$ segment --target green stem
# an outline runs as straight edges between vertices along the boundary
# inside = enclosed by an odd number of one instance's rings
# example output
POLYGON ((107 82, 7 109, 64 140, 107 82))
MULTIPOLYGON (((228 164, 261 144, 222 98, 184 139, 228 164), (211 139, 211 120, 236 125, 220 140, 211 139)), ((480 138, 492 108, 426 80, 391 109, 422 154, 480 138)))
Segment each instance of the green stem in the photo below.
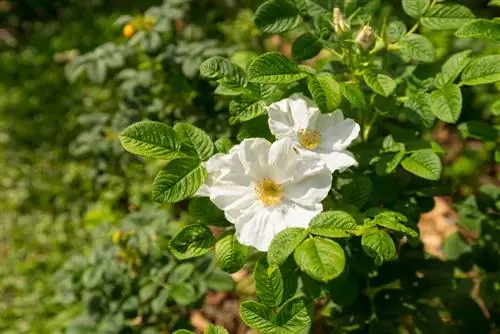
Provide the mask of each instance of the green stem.
POLYGON ((420 24, 419 20, 406 34, 407 36, 410 35, 418 29, 420 25, 420 24))
POLYGON ((373 125, 378 116, 378 113, 376 112, 374 112, 374 116, 372 118, 370 122, 363 130, 363 135, 364 141, 367 141, 368 139, 373 125))

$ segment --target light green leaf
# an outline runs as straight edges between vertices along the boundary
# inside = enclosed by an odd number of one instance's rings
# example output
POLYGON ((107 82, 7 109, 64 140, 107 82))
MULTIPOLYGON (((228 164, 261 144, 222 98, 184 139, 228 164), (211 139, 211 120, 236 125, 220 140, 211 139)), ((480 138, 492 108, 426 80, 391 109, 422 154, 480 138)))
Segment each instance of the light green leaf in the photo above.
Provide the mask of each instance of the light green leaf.
POLYGON ((181 305, 186 306, 195 302, 198 296, 193 286, 187 283, 178 283, 172 286, 171 297, 173 298, 176 303, 181 305))
POLYGON ((421 24, 428 29, 437 30, 457 29, 473 20, 476 16, 466 7, 461 5, 455 4, 446 5, 442 4, 436 4, 432 6, 420 20, 421 24))
POLYGON ((251 328, 255 329, 265 334, 270 333, 275 333, 277 328, 276 321, 276 315, 271 309, 264 305, 254 301, 249 300, 241 303, 239 311, 241 319, 245 324, 251 328))
POLYGON ((388 216, 381 215, 374 220, 374 223, 378 225, 386 228, 392 230, 402 232, 414 238, 418 236, 417 232, 414 230, 401 223, 396 219, 392 217, 388 216))
POLYGON ((245 264, 248 254, 249 249, 248 246, 243 245, 238 242, 234 233, 227 233, 218 240, 215 245, 215 252, 217 263, 221 269, 229 273, 233 273, 241 269, 245 264))
POLYGON ((324 238, 317 237, 306 239, 302 244, 297 247, 294 253, 294 258, 299 268, 304 272, 313 278, 320 281, 328 281, 340 275, 343 271, 345 267, 345 253, 341 246, 337 243, 331 240, 324 238))
POLYGON ((462 73, 461 78, 461 83, 465 85, 479 85, 483 84, 492 83, 500 80, 500 55, 489 55, 473 59, 465 69, 462 73))
POLYGON ((215 270, 209 275, 205 278, 203 280, 207 287, 209 289, 221 292, 233 292, 235 289, 235 283, 232 277, 227 273, 221 270, 215 270))
POLYGON ((358 208, 362 208, 366 203, 369 199, 372 193, 373 186, 370 178, 366 176, 362 176, 354 179, 353 181, 342 188, 342 192, 344 201, 350 204, 357 206, 358 208))
POLYGON ((278 334, 293 333, 301 333, 305 328, 311 324, 311 317, 308 311, 308 307, 305 301, 304 297, 297 297, 289 300, 282 306, 278 312, 276 319, 277 324, 279 328, 278 334))
POLYGON ((381 230, 375 229, 368 232, 362 235, 361 243, 365 253, 374 258, 377 264, 381 264, 385 261, 391 260, 395 257, 396 253, 396 248, 394 243, 390 235, 385 232, 381 230))
POLYGON ((372 90, 378 94, 386 97, 390 95, 396 87, 396 83, 393 79, 386 75, 382 74, 378 74, 372 71, 366 71, 363 76, 365 82, 372 90))
POLYGON ((340 86, 334 78, 332 74, 324 72, 326 73, 321 73, 315 76, 311 76, 307 78, 308 88, 311 93, 314 100, 317 104, 320 109, 323 113, 327 113, 332 112, 337 109, 340 104, 341 100, 340 86))
POLYGON ((363 92, 360 89, 357 85, 354 85, 346 83, 341 83, 340 85, 340 89, 342 94, 349 102, 353 107, 360 108, 364 108, 366 104, 363 92))
POLYGON ((323 46, 321 42, 314 36, 308 32, 303 34, 296 39, 292 45, 292 55, 293 59, 300 62, 314 57, 322 50, 323 46))
POLYGON ((279 267, 275 265, 269 265, 264 257, 261 257, 256 263, 253 275, 256 289, 256 292, 260 302, 269 307, 275 307, 280 305, 281 303, 284 291, 283 280, 279 267))
POLYGON ((419 120, 422 125, 426 128, 430 128, 434 125, 436 118, 433 113, 431 107, 431 101, 430 94, 425 92, 421 91, 413 94, 409 96, 409 100, 404 103, 405 107, 415 112, 419 116, 419 120))
POLYGON ((217 152, 227 154, 234 145, 229 137, 223 137, 216 140, 214 144, 217 151, 217 152))
POLYGON ((217 325, 210 324, 208 328, 204 331, 204 334, 229 334, 229 333, 224 327, 217 325))
POLYGON ((496 142, 499 136, 499 131, 490 124, 484 122, 476 121, 469 121, 459 125, 458 129, 460 133, 463 138, 471 138, 480 140, 496 142))
POLYGON ((452 261, 457 260, 464 254, 472 251, 471 245, 466 242, 460 234, 459 232, 452 232, 445 240, 443 246, 443 253, 445 258, 452 261))
POLYGON ((316 235, 334 238, 348 237, 350 236, 349 232, 356 228, 356 220, 349 214, 343 211, 327 211, 319 214, 312 219, 310 223, 309 232, 316 235))
POLYGON ((246 81, 245 74, 244 70, 237 65, 232 63, 231 61, 223 57, 216 56, 208 59, 203 62, 200 66, 200 74, 204 77, 218 81, 225 86, 231 88, 235 88, 244 86, 246 81))
POLYGON ((446 85, 452 83, 460 74, 468 64, 470 60, 469 56, 472 50, 465 50, 452 56, 445 62, 441 68, 441 72, 436 75, 434 82, 437 88, 441 88, 446 85))
POLYGON ((188 330, 182 329, 178 329, 180 330, 176 330, 176 331, 172 333, 175 334, 194 334, 196 333, 188 330))
POLYGON ((168 278, 168 282, 174 284, 176 283, 185 281, 189 279, 192 275, 195 269, 194 263, 186 262, 182 263, 175 267, 175 268, 169 276, 168 278))
POLYGON ((308 234, 307 230, 302 228, 288 228, 275 235, 272 241, 268 250, 267 257, 269 264, 282 265, 285 261, 294 251, 307 236, 308 234))
POLYGON ((296 63, 287 58, 282 54, 275 52, 270 52, 262 55, 253 60, 248 69, 248 78, 250 82, 253 82, 267 84, 282 84, 297 81, 307 76, 307 73, 301 71, 296 63))
POLYGON ((406 24, 402 21, 398 20, 394 21, 391 21, 387 27, 386 30, 386 34, 389 41, 389 42, 393 43, 397 41, 406 34, 407 30, 406 24))
POLYGON ((460 116, 462 108, 462 96, 460 88, 454 84, 448 84, 440 89, 436 90, 431 93, 431 109, 434 115, 438 118, 445 122, 450 123, 456 123, 460 116))
POLYGON ((410 16, 414 18, 418 18, 422 16, 427 10, 430 4, 430 0, 403 0, 402 2, 402 6, 405 12, 410 16))
POLYGON ((411 156, 404 159, 401 164, 405 170, 422 178, 435 181, 439 180, 442 169, 442 164, 440 159, 438 155, 431 150, 421 150, 414 152, 411 156))
POLYGON ((163 123, 145 120, 134 124, 126 128, 120 135, 120 139, 121 143, 126 150, 134 154, 155 158, 160 158, 169 159, 178 157, 181 146, 181 139, 177 133, 169 126, 163 123))
POLYGON ((302 18, 298 10, 293 3, 287 0, 268 0, 260 5, 255 13, 254 20, 256 26, 264 32, 269 33, 281 33, 298 27, 302 22, 302 18))
POLYGON ((203 225, 197 224, 189 225, 182 229, 170 242, 170 249, 173 255, 178 259, 182 260, 201 256, 205 254, 213 247, 215 240, 209 228, 203 225))
POLYGON ((246 122, 259 116, 265 113, 265 108, 266 106, 264 102, 259 100, 256 101, 255 99, 244 96, 240 96, 231 101, 229 108, 232 115, 235 115, 230 118, 229 123, 232 125, 243 122, 246 122))
POLYGON ((415 34, 413 34, 404 37, 399 43, 402 43, 403 46, 402 51, 404 55, 413 60, 423 62, 434 62, 436 57, 434 45, 424 36, 415 34))
POLYGON ((486 40, 496 42, 500 42, 500 22, 491 20, 481 19, 477 19, 462 26, 455 32, 455 36, 462 38, 470 38, 486 40))
POLYGON ((178 123, 174 125, 174 129, 181 137, 184 145, 185 153, 193 153, 201 160, 205 161, 213 155, 214 151, 214 146, 209 136, 202 130, 188 123, 178 123))
POLYGON ((206 170, 201 166, 199 161, 194 159, 179 159, 171 162, 162 170, 157 174, 153 182, 153 199, 158 202, 175 203, 192 196, 205 181, 207 177, 206 170))

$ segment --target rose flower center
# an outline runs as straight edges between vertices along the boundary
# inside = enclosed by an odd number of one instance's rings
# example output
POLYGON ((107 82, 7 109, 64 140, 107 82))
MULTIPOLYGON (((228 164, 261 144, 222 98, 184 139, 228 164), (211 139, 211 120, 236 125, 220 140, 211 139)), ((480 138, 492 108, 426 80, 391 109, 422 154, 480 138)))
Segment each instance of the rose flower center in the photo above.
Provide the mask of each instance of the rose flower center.
POLYGON ((267 178, 265 178, 256 184, 255 189, 256 194, 257 198, 263 202, 267 206, 274 207, 280 202, 283 197, 283 190, 282 186, 278 184, 274 181, 267 178))
POLYGON ((299 141, 303 147, 309 150, 313 150, 317 148, 320 144, 321 140, 321 135, 319 131, 315 130, 305 129, 303 129, 298 132, 298 137, 299 141))

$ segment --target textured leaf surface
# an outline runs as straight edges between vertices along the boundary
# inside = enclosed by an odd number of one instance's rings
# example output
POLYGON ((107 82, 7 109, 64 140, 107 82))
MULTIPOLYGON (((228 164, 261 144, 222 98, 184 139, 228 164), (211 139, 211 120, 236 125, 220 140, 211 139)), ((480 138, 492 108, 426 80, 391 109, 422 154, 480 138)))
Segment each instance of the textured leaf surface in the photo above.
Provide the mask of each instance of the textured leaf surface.
POLYGON ((469 50, 465 50, 450 57, 443 65, 441 69, 441 72, 436 75, 435 82, 436 87, 440 88, 448 84, 451 84, 460 74, 468 64, 470 61, 469 55, 473 51, 469 50))
POLYGON ((271 53, 266 53, 258 57, 249 65, 248 72, 249 81, 251 82, 272 84, 287 83, 299 80, 307 76, 307 73, 301 72, 297 64, 292 61, 281 54, 276 52, 269 52, 271 53))
POLYGON ((174 203, 192 196, 205 181, 207 176, 205 169, 200 164, 200 162, 194 159, 179 159, 171 162, 162 170, 157 174, 153 182, 153 199, 158 202, 174 203))
POLYGON ((313 278, 320 281, 328 281, 340 275, 343 271, 345 267, 345 253, 341 246, 337 243, 331 240, 324 238, 317 237, 307 239, 294 251, 294 259, 301 270, 313 278))
POLYGON ((500 80, 500 55, 490 55, 481 57, 472 60, 462 73, 461 78, 461 82, 466 85, 477 85, 491 83, 495 82, 500 80))
POLYGON ((460 88, 454 84, 448 84, 440 89, 435 91, 431 93, 431 109, 434 115, 438 118, 445 122, 450 123, 456 123, 460 116, 462 108, 462 96, 460 88))
POLYGON ((461 5, 455 4, 443 5, 445 4, 436 4, 430 8, 420 21, 424 27, 434 30, 444 30, 461 28, 459 27, 470 22, 476 17, 467 7, 461 5))
POLYGON ((382 74, 378 74, 372 71, 366 71, 363 76, 365 83, 375 92, 380 95, 387 97, 393 92, 396 87, 396 83, 393 79, 386 75, 382 74))
POLYGON ((276 235, 273 239, 268 250, 267 257, 269 263, 279 265, 283 264, 285 261, 294 251, 307 236, 308 234, 307 230, 302 228, 287 228, 276 235))
POLYGON ((330 73, 320 73, 319 75, 313 76, 308 77, 307 84, 308 82, 308 88, 314 100, 317 104, 320 109, 323 113, 327 113, 332 112, 337 109, 340 104, 341 100, 341 96, 340 87, 338 83, 330 73))
POLYGON ((204 331, 204 334, 229 334, 229 333, 224 327, 217 325, 210 324, 208 328, 204 331))
POLYGON ((297 9, 292 2, 285 0, 269 0, 260 5, 256 12, 254 19, 255 25, 264 32, 269 33, 278 33, 287 31, 295 28, 302 23, 302 19, 297 9))
POLYGON ((249 249, 247 246, 240 244, 233 233, 228 233, 223 236, 216 242, 215 247, 215 252, 217 263, 221 269, 229 273, 233 273, 241 269, 244 265, 246 261, 248 254, 249 249))
POLYGON ((356 228, 356 220, 349 214, 343 211, 327 211, 319 214, 311 220, 309 231, 313 234, 328 237, 334 238, 339 237, 348 237, 350 236, 349 232, 356 228))
POLYGON ((427 62, 434 62, 436 57, 434 45, 425 37, 417 34, 413 34, 403 38, 400 42, 404 44, 402 50, 404 55, 411 59, 416 61, 427 62))
POLYGON ((265 258, 260 258, 257 262, 253 274, 256 290, 256 292, 260 302, 270 307, 275 307, 280 305, 282 300, 284 289, 282 276, 279 267, 275 265, 268 265, 268 264, 265 258))
POLYGON ((221 80, 221 83, 230 88, 239 87, 244 85, 246 80, 244 70, 237 65, 233 63, 229 60, 223 57, 217 56, 208 59, 203 62, 200 66, 200 74, 204 77, 211 79, 217 80, 221 80))
POLYGON ((361 240, 362 246, 365 252, 376 260, 377 264, 380 264, 385 261, 388 261, 394 258, 396 254, 396 250, 395 245, 392 239, 389 234, 384 231, 376 229, 378 230, 373 230, 363 235, 361 240))
POLYGON ((231 101, 229 108, 232 115, 234 115, 230 117, 229 123, 232 125, 243 122, 246 122, 255 118, 265 113, 265 102, 258 100, 257 102, 255 99, 242 96, 231 101))
POLYGON ((315 37, 310 33, 304 33, 296 39, 292 45, 292 56, 294 60, 299 61, 303 61, 314 57, 322 50, 323 46, 321 42, 315 37))
POLYGON ((495 42, 500 42, 500 22, 491 20, 482 19, 478 19, 468 23, 462 26, 455 32, 455 36, 462 38, 471 38, 478 39, 487 40, 495 42))
POLYGON ((197 224, 189 225, 182 229, 170 242, 170 249, 175 257, 182 260, 201 256, 207 253, 214 244, 215 241, 209 228, 203 225, 197 224))
POLYGON ((254 329, 258 330, 263 333, 274 333, 277 329, 275 312, 274 314, 271 309, 264 305, 260 303, 253 301, 249 300, 241 303, 239 312, 242 320, 245 324, 254 329))
POLYGON ((304 297, 298 297, 289 300, 281 307, 277 315, 276 321, 279 328, 279 333, 300 333, 311 323, 311 319, 310 315, 308 311, 308 307, 305 301, 304 297))
POLYGON ((181 148, 181 140, 178 134, 169 126, 163 123, 145 120, 134 124, 126 128, 120 135, 120 140, 124 148, 131 153, 143 156, 158 158, 167 158, 165 159, 176 157, 181 148))
POLYGON ((405 169, 411 173, 416 175, 422 178, 430 180, 439 180, 442 169, 442 164, 440 159, 437 154, 430 150, 421 150, 414 152, 411 156, 404 159, 401 164, 403 167, 405 169))
POLYGON ((353 181, 342 188, 343 199, 348 203, 356 206, 361 209, 366 203, 369 199, 372 193, 373 186, 372 182, 370 178, 366 176, 362 176, 354 179, 353 181))
POLYGON ((182 140, 187 152, 194 152, 199 159, 204 161, 211 157, 214 152, 214 146, 209 136, 202 130, 188 123, 179 123, 174 126, 174 130, 181 136, 182 140))
POLYGON ((402 6, 405 12, 410 16, 414 18, 418 18, 424 14, 428 8, 430 4, 430 0, 403 0, 402 2, 402 6))
POLYGON ((358 86, 346 83, 341 83, 340 86, 342 95, 346 98, 353 107, 362 108, 366 105, 366 103, 363 92, 360 90, 358 86))

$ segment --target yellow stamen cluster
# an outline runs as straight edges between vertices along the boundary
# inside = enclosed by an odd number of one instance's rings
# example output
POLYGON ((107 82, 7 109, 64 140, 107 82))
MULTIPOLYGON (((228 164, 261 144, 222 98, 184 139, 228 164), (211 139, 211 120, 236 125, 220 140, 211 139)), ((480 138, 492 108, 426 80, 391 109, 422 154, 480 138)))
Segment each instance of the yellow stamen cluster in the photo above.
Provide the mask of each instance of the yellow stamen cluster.
POLYGON ((280 202, 283 197, 283 190, 282 186, 278 184, 273 180, 265 178, 256 184, 255 189, 256 194, 258 199, 262 201, 266 206, 274 207, 280 202))
POLYGON ((299 141, 303 147, 309 150, 313 150, 317 148, 320 144, 321 140, 321 134, 320 132, 316 130, 307 129, 303 129, 298 132, 298 137, 299 141))

